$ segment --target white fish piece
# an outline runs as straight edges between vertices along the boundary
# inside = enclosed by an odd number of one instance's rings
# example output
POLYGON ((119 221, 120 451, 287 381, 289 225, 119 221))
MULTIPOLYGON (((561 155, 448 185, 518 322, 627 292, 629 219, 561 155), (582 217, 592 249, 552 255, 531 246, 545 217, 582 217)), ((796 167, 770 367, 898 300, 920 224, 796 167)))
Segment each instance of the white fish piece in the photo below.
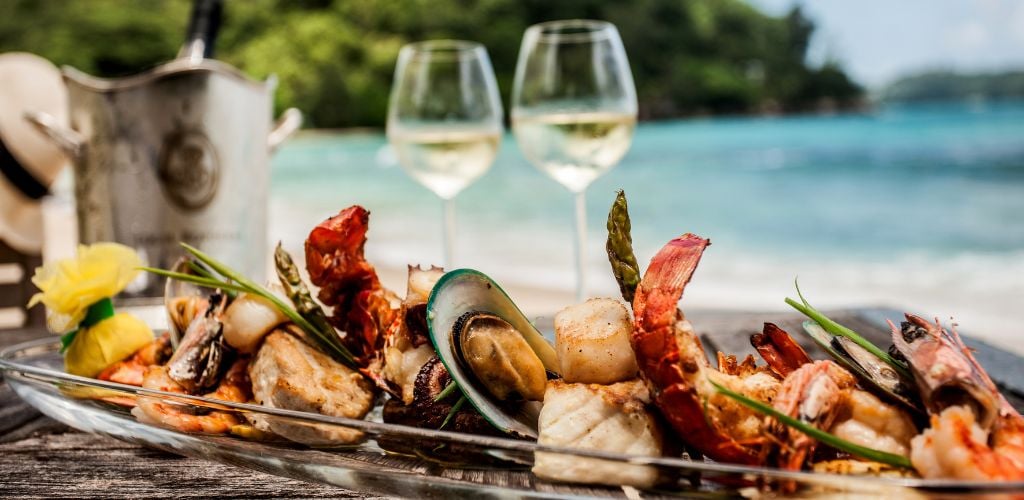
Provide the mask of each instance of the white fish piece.
POLYGON ((558 312, 555 317, 556 347, 561 375, 566 382, 608 384, 636 378, 638 369, 630 341, 633 325, 628 311, 621 302, 607 298, 593 298, 581 304, 570 306, 558 312))
MULTIPOLYGON (((609 385, 567 383, 557 380, 549 381, 539 419, 539 444, 637 455, 662 456, 662 432, 648 408, 650 400, 647 386, 638 379, 609 385)), ((654 466, 632 465, 598 459, 577 457, 551 453, 537 452, 533 471, 538 477, 557 481, 650 487, 657 481, 658 473, 654 466)))
MULTIPOLYGON (((373 405, 375 394, 372 384, 358 373, 310 346, 286 330, 278 329, 268 335, 250 365, 249 370, 254 400, 263 406, 316 413, 333 416, 361 419, 369 412, 373 405)), ((246 414, 254 426, 261 430, 268 431, 297 442, 317 446, 354 443, 362 439, 363 434, 357 430, 321 424, 311 424, 268 416, 255 419, 246 414)))
POLYGON ((264 298, 256 295, 242 293, 226 309, 222 317, 224 339, 228 344, 242 352, 247 353, 255 352, 264 336, 279 325, 289 320, 276 305, 264 298))

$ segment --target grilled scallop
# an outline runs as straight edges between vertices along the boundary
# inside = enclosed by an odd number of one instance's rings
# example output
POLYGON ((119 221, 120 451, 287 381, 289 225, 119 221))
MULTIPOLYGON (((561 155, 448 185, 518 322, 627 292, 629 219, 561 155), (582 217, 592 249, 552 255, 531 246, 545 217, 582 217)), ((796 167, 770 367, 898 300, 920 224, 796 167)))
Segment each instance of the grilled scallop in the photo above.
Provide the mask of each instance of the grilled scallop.
POLYGON ((226 309, 223 319, 223 332, 225 341, 233 347, 244 353, 250 353, 255 352, 264 336, 281 324, 289 320, 279 308, 265 298, 250 294, 240 294, 226 309))
POLYGON ((628 380, 636 377, 638 369, 630 341, 632 324, 628 310, 618 301, 606 298, 597 298, 565 308, 555 315, 556 347, 561 375, 566 382, 608 384, 628 380))

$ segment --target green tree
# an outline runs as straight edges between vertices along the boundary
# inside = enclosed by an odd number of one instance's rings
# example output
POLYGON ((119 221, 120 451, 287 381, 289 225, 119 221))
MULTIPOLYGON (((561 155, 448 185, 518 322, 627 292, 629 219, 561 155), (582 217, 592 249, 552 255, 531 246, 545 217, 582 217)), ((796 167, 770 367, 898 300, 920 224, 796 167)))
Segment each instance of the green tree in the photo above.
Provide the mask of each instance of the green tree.
MULTIPOLYGON (((834 62, 818 68, 808 66, 804 57, 815 25, 798 8, 781 17, 770 17, 739 0, 637 0, 629 3, 610 0, 577 0, 569 2, 536 0, 226 0, 224 23, 217 45, 217 56, 257 78, 278 75, 277 107, 296 106, 306 112, 308 125, 320 127, 382 126, 398 48, 411 41, 436 38, 459 38, 479 41, 488 47, 503 96, 508 99, 522 33, 531 23, 564 18, 599 18, 615 23, 621 31, 637 85, 642 119, 659 119, 690 114, 759 112, 763 110, 806 111, 823 105, 855 106, 863 93, 834 62)), ((6 0, 0 3, 0 51, 26 50, 100 76, 119 76, 143 70, 173 57, 182 43, 191 2, 187 0, 6 0)))

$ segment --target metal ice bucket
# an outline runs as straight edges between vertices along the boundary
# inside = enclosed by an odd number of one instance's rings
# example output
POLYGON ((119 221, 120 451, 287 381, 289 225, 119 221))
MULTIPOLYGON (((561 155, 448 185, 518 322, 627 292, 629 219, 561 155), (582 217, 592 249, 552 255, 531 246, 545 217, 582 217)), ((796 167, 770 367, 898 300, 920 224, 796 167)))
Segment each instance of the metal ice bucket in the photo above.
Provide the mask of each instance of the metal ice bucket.
MULTIPOLYGON (((267 225, 270 153, 301 124, 301 113, 294 109, 287 110, 275 126, 271 126, 274 79, 263 82, 252 81, 233 67, 210 59, 184 56, 142 74, 120 79, 99 79, 67 67, 62 70, 69 91, 71 130, 59 128, 48 116, 32 112, 26 117, 40 127, 73 158, 79 238, 82 243, 116 241, 137 249, 148 265, 169 268, 182 253, 179 240, 196 246, 257 281, 263 281, 268 264, 267 225)), ((131 297, 162 296, 161 280, 152 278, 128 291, 131 297)))

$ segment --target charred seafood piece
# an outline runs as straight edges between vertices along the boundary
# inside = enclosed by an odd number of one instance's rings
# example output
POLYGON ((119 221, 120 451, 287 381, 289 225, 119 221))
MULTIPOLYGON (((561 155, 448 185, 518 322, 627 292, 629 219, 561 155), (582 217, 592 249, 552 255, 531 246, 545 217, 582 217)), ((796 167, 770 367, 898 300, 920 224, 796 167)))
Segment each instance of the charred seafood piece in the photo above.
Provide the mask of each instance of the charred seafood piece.
POLYGON ((487 276, 475 270, 463 269, 446 273, 433 289, 427 304, 427 319, 431 340, 440 359, 467 399, 490 423, 503 432, 522 437, 537 438, 536 417, 519 411, 524 406, 511 404, 523 400, 539 400, 543 398, 547 371, 558 373, 558 363, 555 351, 499 286, 487 276))
POLYGON ((306 268, 312 283, 320 288, 318 295, 320 303, 333 309, 333 314, 326 319, 344 334, 340 342, 354 355, 358 364, 365 367, 371 364, 377 357, 385 342, 386 332, 399 313, 401 303, 395 294, 383 287, 373 266, 365 260, 364 249, 369 221, 369 212, 361 206, 355 205, 345 209, 315 227, 310 233, 305 243, 305 256, 306 268))
MULTIPOLYGON (((389 399, 384 406, 382 416, 385 423, 395 424, 488 436, 502 436, 500 432, 489 423, 471 405, 460 405, 461 397, 458 391, 445 391, 452 380, 440 359, 434 356, 423 365, 416 377, 413 400, 407 404, 396 398, 389 399)), ((377 441, 381 447, 391 452, 415 456, 438 463, 447 464, 457 463, 460 467, 473 466, 485 467, 495 463, 507 463, 490 453, 481 451, 481 447, 438 440, 412 440, 399 437, 378 436, 377 441)))
POLYGON ((226 346, 223 339, 223 324, 221 319, 226 303, 226 295, 215 293, 210 296, 206 310, 192 320, 178 346, 167 365, 168 375, 171 379, 179 384, 189 393, 193 393, 216 386, 223 371, 226 346))
POLYGON ((435 429, 486 435, 497 435, 501 434, 476 411, 472 407, 464 406, 460 409, 453 409, 460 398, 457 391, 447 395, 442 394, 452 379, 440 359, 435 356, 428 360, 420 370, 416 378, 413 400, 408 406, 393 398, 386 403, 383 410, 383 418, 385 422, 424 428, 435 429))

